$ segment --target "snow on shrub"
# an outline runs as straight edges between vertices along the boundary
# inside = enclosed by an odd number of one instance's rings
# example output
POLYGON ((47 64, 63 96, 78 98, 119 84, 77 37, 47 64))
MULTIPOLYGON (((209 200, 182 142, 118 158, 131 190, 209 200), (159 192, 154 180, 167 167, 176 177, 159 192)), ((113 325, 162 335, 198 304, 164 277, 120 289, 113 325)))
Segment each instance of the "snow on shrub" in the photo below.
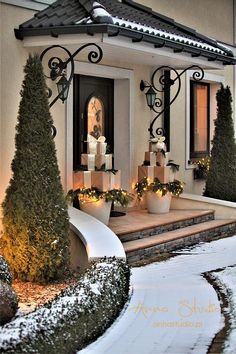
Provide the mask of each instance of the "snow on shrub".
POLYGON ((6 323, 11 320, 14 316, 17 310, 18 306, 18 300, 15 291, 11 285, 12 283, 12 276, 9 265, 8 264, 4 257, 0 256, 0 325, 2 325, 6 323))
POLYGON ((27 315, 17 318, 11 322, 2 327, 0 333, 0 352, 16 354, 29 353, 46 354, 44 353, 56 354, 65 353, 70 354, 82 348, 101 334, 111 323, 121 310, 128 297, 129 287, 129 279, 130 273, 128 265, 122 260, 118 260, 114 258, 107 258, 93 264, 77 284, 64 290, 61 294, 44 306, 27 315))
POLYGON ((0 280, 1 280, 11 285, 12 281, 12 276, 9 265, 8 264, 6 260, 0 254, 0 280))

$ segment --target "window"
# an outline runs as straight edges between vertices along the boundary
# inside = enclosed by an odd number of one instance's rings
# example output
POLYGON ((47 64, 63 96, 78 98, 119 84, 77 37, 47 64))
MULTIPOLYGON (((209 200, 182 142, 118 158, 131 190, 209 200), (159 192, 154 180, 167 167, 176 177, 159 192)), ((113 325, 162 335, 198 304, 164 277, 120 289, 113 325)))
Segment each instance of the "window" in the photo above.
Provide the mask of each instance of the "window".
POLYGON ((204 81, 198 82, 193 80, 194 71, 188 71, 186 74, 186 126, 186 139, 185 162, 185 166, 186 170, 190 170, 194 168, 193 162, 202 158, 210 155, 211 144, 214 134, 215 126, 214 121, 217 116, 217 109, 216 94, 221 84, 225 84, 223 76, 210 73, 206 71, 204 73, 204 81), (206 129, 200 129, 199 125, 201 119, 206 122, 204 123, 206 129), (201 106, 204 107, 202 111, 203 117, 200 118, 199 110, 201 106), (201 100, 204 104, 200 104, 201 100), (200 135, 202 131, 204 135, 200 135), (200 98, 200 92, 202 93, 200 98))
POLYGON ((191 81, 190 84, 190 158, 200 158, 209 155, 209 133, 210 118, 209 120, 210 112, 210 85, 207 83, 200 83, 191 81))
POLYGON ((104 115, 105 117, 104 106, 103 101, 98 97, 92 96, 89 101, 88 103, 87 112, 88 110, 87 117, 88 123, 87 131, 88 133, 98 139, 100 136, 105 134, 104 123, 104 115))

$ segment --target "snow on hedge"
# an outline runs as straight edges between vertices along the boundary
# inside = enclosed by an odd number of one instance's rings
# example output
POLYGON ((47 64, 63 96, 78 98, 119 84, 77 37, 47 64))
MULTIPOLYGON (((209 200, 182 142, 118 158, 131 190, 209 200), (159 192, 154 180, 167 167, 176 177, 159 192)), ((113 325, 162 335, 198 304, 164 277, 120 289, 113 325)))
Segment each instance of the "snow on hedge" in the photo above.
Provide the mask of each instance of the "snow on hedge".
POLYGON ((13 283, 12 282, 12 275, 10 269, 10 268, 4 257, 0 255, 0 280, 1 280, 9 284, 13 283))
POLYGON ((17 318, 11 322, 2 327, 0 333, 0 353, 35 353, 35 349, 38 354, 48 352, 50 347, 50 353, 64 353, 66 348, 68 354, 73 353, 76 349, 80 349, 86 344, 86 340, 90 340, 100 334, 110 323, 121 309, 127 299, 129 286, 129 269, 124 261, 108 258, 92 265, 92 266, 78 282, 77 284, 64 290, 61 294, 44 306, 27 315, 17 318))

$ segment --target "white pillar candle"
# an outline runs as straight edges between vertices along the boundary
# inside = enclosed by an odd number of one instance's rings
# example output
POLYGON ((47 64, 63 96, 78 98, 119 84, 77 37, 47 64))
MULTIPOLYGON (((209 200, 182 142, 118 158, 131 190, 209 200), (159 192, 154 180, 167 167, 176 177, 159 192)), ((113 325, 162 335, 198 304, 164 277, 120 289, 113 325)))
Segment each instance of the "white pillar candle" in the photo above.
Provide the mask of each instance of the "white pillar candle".
POLYGON ((97 148, 97 152, 98 154, 102 154, 102 155, 106 154, 106 151, 107 143, 103 142, 98 142, 97 148))
POLYGON ((105 154, 105 169, 108 170, 112 169, 112 155, 110 154, 105 154))
POLYGON ((97 141, 91 141, 93 142, 89 142, 89 154, 97 154, 97 141))
POLYGON ((115 173, 117 174, 113 174, 111 171, 110 174, 110 189, 120 189, 121 187, 121 172, 120 170, 115 173))
POLYGON ((88 171, 94 171, 95 169, 95 155, 93 154, 88 154, 88 171))
POLYGON ((151 146, 151 152, 156 152, 158 150, 157 143, 152 143, 151 146))
POLYGON ((84 171, 84 181, 83 185, 84 183, 84 188, 91 188, 91 171, 84 171))
POLYGON ((150 165, 152 166, 156 166, 157 158, 156 157, 156 153, 154 152, 150 152, 150 165))
POLYGON ((169 159, 169 152, 165 152, 165 161, 164 165, 165 167, 168 163, 169 159))
POLYGON ((110 187, 109 185, 110 189, 114 189, 115 187, 114 188, 115 182, 115 175, 112 173, 110 173, 110 187))

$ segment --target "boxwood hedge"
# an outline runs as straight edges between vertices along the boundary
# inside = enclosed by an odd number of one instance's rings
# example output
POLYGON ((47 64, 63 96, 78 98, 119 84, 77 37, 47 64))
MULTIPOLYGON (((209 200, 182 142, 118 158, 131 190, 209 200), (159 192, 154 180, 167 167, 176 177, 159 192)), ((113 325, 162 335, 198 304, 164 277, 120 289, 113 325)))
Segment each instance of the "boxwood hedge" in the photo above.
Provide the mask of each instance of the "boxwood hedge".
POLYGON ((112 258, 105 258, 93 264, 79 280, 75 285, 66 289, 54 299, 42 307, 27 315, 19 317, 4 326, 0 327, 0 352, 13 354, 32 353, 43 354, 47 353, 54 354, 71 354, 81 349, 101 335, 116 317, 128 299, 130 270, 125 261, 112 258))

